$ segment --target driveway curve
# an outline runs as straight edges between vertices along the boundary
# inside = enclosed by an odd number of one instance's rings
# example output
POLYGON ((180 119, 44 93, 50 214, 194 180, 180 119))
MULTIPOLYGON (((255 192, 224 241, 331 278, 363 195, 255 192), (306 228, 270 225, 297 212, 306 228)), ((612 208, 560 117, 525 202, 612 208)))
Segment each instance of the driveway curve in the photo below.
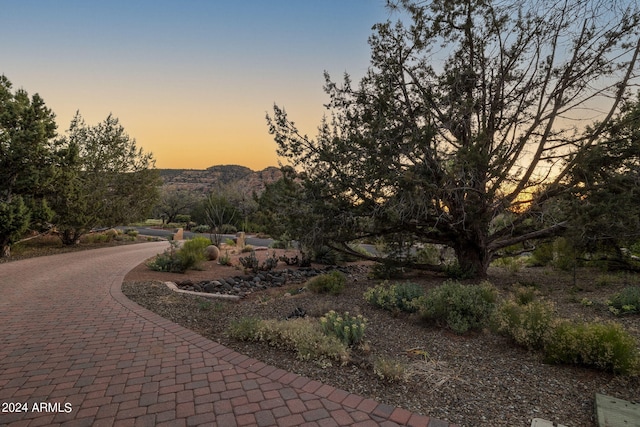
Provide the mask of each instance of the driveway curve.
POLYGON ((265 364, 240 354, 156 315, 127 299, 120 290, 124 275, 142 261, 164 250, 167 242, 154 242, 35 258, 0 264, 0 425, 5 426, 275 426, 336 426, 340 425, 377 426, 409 425, 447 427, 448 423, 416 414, 352 394, 265 364))

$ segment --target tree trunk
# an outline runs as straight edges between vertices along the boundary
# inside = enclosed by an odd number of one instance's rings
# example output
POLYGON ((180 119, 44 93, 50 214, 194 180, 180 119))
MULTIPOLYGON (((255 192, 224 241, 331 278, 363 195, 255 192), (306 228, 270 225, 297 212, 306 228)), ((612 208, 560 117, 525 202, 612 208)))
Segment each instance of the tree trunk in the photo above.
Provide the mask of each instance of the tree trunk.
POLYGON ((491 259, 491 254, 490 252, 483 243, 485 239, 477 239, 480 241, 464 240, 459 242, 454 248, 454 249, 461 272, 466 277, 470 277, 483 278, 487 276, 487 272, 491 259))
POLYGON ((8 243, 3 243, 2 246, 2 250, 1 257, 4 258, 8 258, 10 257, 11 247, 8 243))

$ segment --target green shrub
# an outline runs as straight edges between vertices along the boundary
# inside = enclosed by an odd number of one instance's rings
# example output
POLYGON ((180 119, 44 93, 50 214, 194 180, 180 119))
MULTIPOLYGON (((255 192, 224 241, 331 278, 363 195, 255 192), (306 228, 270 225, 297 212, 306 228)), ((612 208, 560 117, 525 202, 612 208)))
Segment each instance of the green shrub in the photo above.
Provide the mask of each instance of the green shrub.
POLYGON ((620 324, 612 322, 608 323, 576 323, 564 321, 557 324, 547 342, 545 349, 546 360, 551 363, 561 363, 582 365, 621 374, 633 374, 638 373, 640 358, 636 340, 620 324))
POLYGON ((334 295, 340 294, 344 289, 346 282, 346 278, 344 274, 337 270, 334 270, 329 273, 316 276, 312 278, 307 282, 306 287, 311 291, 317 293, 326 293, 334 295))
POLYGON ((202 224, 191 228, 191 231, 195 233, 206 233, 210 232, 211 228, 207 225, 202 224))
POLYGON ((376 279, 386 280, 395 279, 399 279, 403 278, 405 273, 404 268, 400 266, 392 260, 386 260, 385 262, 379 263, 374 264, 370 271, 370 277, 376 279))
POLYGON ((184 273, 186 269, 178 255, 178 242, 174 241, 170 241, 170 247, 161 254, 157 255, 154 259, 147 263, 147 266, 151 269, 155 271, 167 272, 184 273))
POLYGON ((452 263, 446 264, 444 267, 444 271, 447 276, 452 279, 462 280, 472 278, 475 274, 474 268, 463 268, 457 261, 452 263))
POLYGON ((369 303, 379 308, 390 311, 394 311, 415 312, 417 309, 413 301, 424 295, 424 290, 420 285, 409 282, 389 285, 387 281, 367 290, 363 295, 365 300, 369 303))
POLYGON ((237 229, 234 225, 230 224, 223 224, 220 228, 220 233, 223 234, 233 234, 237 233, 237 229))
POLYGON ((517 286, 515 294, 515 302, 521 305, 525 305, 532 302, 536 299, 537 291, 534 287, 530 286, 517 286))
POLYGON ((401 381, 405 379, 407 375, 407 368, 405 364, 397 360, 384 357, 379 357, 374 360, 373 369, 375 374, 384 381, 393 382, 401 381))
POLYGON ((226 266, 230 266, 231 264, 231 258, 228 250, 225 250, 225 254, 223 255, 221 254, 218 259, 218 264, 226 266))
POLYGON ((198 267, 200 263, 206 261, 206 255, 205 251, 206 247, 212 244, 210 239, 203 237, 198 237, 185 241, 182 248, 178 250, 177 255, 184 269, 185 270, 198 267))
POLYGON ((522 303, 517 300, 512 300, 504 301, 496 311, 496 328, 498 332, 505 334, 513 339, 517 344, 530 349, 539 349, 543 348, 555 321, 555 312, 553 304, 549 302, 533 300, 522 303))
POLYGON ((416 307, 422 318, 439 323, 444 323, 456 333, 463 333, 471 329, 478 329, 488 324, 496 305, 497 291, 492 285, 486 282, 478 285, 463 285, 457 282, 449 281, 416 300, 416 307))
POLYGON ((532 254, 531 258, 529 258, 529 264, 533 266, 544 266, 548 265, 553 261, 554 257, 554 250, 553 243, 542 243, 537 245, 532 254))
POLYGON ((252 317, 243 317, 242 319, 231 321, 228 331, 230 337, 238 340, 245 341, 253 341, 255 340, 259 330, 261 322, 259 319, 252 317))
POLYGON ((352 316, 347 312, 339 314, 332 310, 320 318, 320 323, 323 330, 326 334, 335 336, 348 346, 352 346, 362 341, 365 331, 367 321, 362 315, 352 316))
POLYGON ((608 303, 612 312, 617 315, 640 313, 640 286, 625 287, 620 293, 613 296, 613 297, 608 303))

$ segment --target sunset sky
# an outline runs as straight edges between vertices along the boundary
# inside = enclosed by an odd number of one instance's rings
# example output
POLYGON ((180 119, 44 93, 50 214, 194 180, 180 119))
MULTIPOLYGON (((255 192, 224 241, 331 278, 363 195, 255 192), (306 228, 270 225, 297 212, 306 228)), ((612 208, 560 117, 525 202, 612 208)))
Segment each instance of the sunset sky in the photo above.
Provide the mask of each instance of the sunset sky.
POLYGON ((357 81, 366 70, 369 60, 368 38, 375 23, 395 19, 384 6, 384 0, 193 0, 189 1, 141 0, 92 1, 84 0, 2 0, 0 18, 0 71, 13 83, 14 89, 23 88, 30 94, 39 93, 56 115, 60 134, 66 130, 77 109, 89 125, 97 124, 112 113, 144 150, 153 152, 158 168, 187 168, 200 169, 219 164, 240 164, 256 170, 277 165, 276 146, 268 132, 265 116, 275 103, 285 108, 297 125, 312 137, 324 113, 323 71, 327 70, 339 82, 346 71, 357 81))

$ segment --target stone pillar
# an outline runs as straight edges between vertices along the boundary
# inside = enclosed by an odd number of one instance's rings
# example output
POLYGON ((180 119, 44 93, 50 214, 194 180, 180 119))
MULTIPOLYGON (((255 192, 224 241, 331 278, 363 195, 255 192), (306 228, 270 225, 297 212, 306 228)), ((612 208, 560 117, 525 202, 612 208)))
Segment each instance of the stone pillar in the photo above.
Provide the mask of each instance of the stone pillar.
POLYGON ((241 250, 242 249, 245 247, 245 233, 243 232, 238 232, 236 235, 236 247, 241 250))

